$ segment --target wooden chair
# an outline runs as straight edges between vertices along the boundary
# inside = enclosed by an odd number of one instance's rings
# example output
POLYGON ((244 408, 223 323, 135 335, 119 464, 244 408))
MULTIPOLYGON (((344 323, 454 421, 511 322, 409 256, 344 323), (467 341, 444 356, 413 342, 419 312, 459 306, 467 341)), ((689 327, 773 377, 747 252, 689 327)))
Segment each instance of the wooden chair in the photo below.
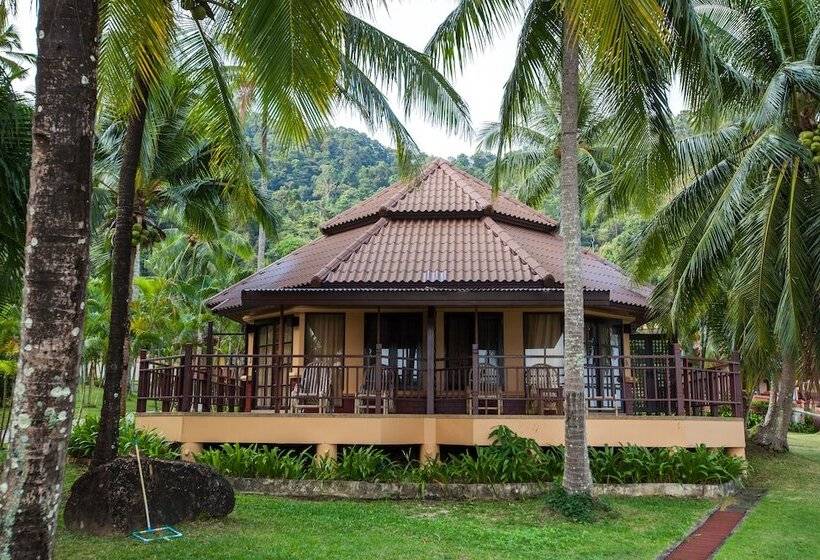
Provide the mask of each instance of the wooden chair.
POLYGON ((559 383, 559 368, 545 364, 539 364, 525 368, 525 395, 527 406, 527 412, 541 415, 548 414, 556 414, 560 415, 564 414, 563 403, 563 390, 559 383))
POLYGON ((301 377, 292 394, 293 412, 300 413, 308 411, 320 413, 332 412, 331 401, 332 378, 335 367, 328 359, 316 359, 305 366, 301 377))
POLYGON ((384 366, 380 368, 374 365, 368 365, 364 369, 365 376, 355 395, 354 414, 376 413, 376 404, 381 400, 381 413, 394 413, 394 369, 384 366), (379 388, 379 373, 381 377, 381 383, 379 388))
MULTIPOLYGON (((477 409, 479 414, 503 414, 503 381, 502 376, 503 368, 494 365, 486 364, 479 366, 478 379, 478 385, 476 394, 477 404, 477 409)), ((472 413, 472 404, 470 401, 468 411, 472 413)))

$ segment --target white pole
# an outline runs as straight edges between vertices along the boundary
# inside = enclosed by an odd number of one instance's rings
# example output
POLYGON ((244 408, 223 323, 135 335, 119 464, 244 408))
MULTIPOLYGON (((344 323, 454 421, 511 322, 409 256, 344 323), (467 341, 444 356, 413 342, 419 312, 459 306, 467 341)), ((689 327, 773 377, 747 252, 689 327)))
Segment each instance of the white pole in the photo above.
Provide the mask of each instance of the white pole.
POLYGON ((135 443, 136 456, 137 460, 142 494, 144 503, 145 512, 147 527, 148 530, 152 529, 148 505, 146 492, 141 464, 139 449, 138 444, 135 443))

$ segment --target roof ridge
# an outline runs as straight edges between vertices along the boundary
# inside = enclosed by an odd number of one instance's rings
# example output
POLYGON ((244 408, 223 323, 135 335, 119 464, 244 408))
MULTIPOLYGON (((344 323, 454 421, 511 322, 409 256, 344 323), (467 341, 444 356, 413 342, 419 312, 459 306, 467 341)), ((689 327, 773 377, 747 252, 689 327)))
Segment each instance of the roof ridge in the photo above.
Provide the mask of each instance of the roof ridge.
POLYGON ((466 179, 475 179, 469 175, 463 178, 461 171, 445 160, 438 158, 438 166, 471 198, 479 204, 481 210, 492 209, 492 201, 488 200, 475 190, 466 179), (452 173, 456 172, 455 177, 452 173))
POLYGON ((467 178, 474 180, 489 190, 494 197, 500 197, 522 209, 524 209, 556 225, 559 223, 555 218, 539 212, 506 191, 500 189, 494 193, 494 187, 482 179, 474 176, 461 169, 450 164, 450 169, 467 178))
POLYGON ((311 279, 310 284, 317 285, 322 282, 325 278, 346 260, 385 226, 389 222, 386 218, 382 217, 351 244, 344 249, 319 270, 311 279))
POLYGON ((397 190, 400 191, 386 203, 380 206, 381 211, 387 210, 395 206, 410 193, 421 185, 436 169, 440 167, 440 162, 437 160, 432 163, 427 165, 423 171, 417 176, 408 181, 401 180, 396 183, 401 184, 406 183, 405 187, 397 190))
POLYGON ((546 271, 542 264, 527 252, 526 249, 513 239, 508 232, 489 216, 485 216, 482 221, 488 229, 497 235, 501 241, 505 244, 526 264, 538 275, 543 282, 551 281, 555 282, 554 277, 546 271))

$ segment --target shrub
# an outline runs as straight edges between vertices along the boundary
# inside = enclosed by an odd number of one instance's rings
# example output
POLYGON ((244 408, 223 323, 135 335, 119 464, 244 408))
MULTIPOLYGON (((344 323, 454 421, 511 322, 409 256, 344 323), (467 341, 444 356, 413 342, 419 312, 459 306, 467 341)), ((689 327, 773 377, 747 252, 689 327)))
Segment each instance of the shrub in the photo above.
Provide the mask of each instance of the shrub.
POLYGON ((588 494, 570 494, 556 481, 547 494, 546 499, 547 506, 555 512, 572 521, 582 523, 590 523, 595 521, 598 513, 604 513, 609 511, 610 509, 607 505, 588 494))
POLYGON ((370 447, 349 447, 344 449, 336 466, 335 476, 343 480, 366 481, 384 481, 390 479, 390 474, 394 473, 394 464, 387 454, 382 450, 370 447))
POLYGON ((337 461, 329 457, 318 457, 307 465, 304 475, 304 479, 315 480, 332 480, 338 478, 337 461))
POLYGON ((238 444, 224 444, 218 448, 203 451, 195 457, 196 461, 209 466, 221 474, 234 477, 296 479, 301 478, 305 470, 305 464, 311 458, 305 451, 298 455, 292 450, 284 450, 278 447, 258 446, 244 446, 238 444))
POLYGON ((816 433, 819 431, 812 418, 808 415, 804 415, 800 421, 796 422, 791 422, 789 426, 789 432, 797 433, 812 434, 816 433))
MULTIPOLYGON (((301 478, 313 480, 342 480, 431 483, 491 483, 550 482, 560 478, 563 468, 563 447, 541 449, 534 440, 521 437, 502 425, 491 432, 492 444, 442 460, 438 459, 421 463, 405 454, 403 460, 394 461, 382 450, 372 447, 346 447, 338 460, 323 458, 315 459, 305 451, 299 454, 274 447, 242 446, 238 444, 225 444, 218 448, 206 450, 195 459, 226 475, 240 477, 301 478)), ((702 445, 693 450, 642 447, 631 445, 619 448, 590 448, 590 464, 594 481, 602 483, 682 482, 687 483, 717 483, 740 479, 746 470, 746 460, 729 456, 719 450, 710 450, 702 445)))
POLYGON ((628 446, 618 449, 608 447, 590 450, 590 464, 594 481, 602 483, 622 483, 673 482, 702 484, 726 482, 732 480, 739 480, 745 472, 746 463, 743 459, 729 456, 720 450, 710 450, 701 445, 693 450, 660 448, 646 448, 635 446, 628 446))
MULTIPOLYGON (((138 429, 135 425, 133 415, 129 415, 120 422, 118 445, 118 454, 122 456, 130 455, 134 449, 135 443, 139 445, 141 454, 150 457, 161 459, 175 459, 179 456, 173 445, 156 432, 138 429)), ((69 437, 68 454, 74 458, 92 458, 93 452, 99 431, 99 418, 88 416, 79 421, 73 428, 69 437)))

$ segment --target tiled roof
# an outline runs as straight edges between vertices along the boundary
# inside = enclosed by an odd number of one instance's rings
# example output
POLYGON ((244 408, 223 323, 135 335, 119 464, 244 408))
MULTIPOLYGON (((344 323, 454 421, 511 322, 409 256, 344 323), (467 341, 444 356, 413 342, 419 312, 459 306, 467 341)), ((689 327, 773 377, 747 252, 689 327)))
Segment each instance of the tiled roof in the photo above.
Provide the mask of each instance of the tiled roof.
POLYGON ((558 223, 502 192, 494 196, 490 185, 456 168, 446 160, 436 160, 423 170, 419 177, 411 180, 395 183, 369 199, 341 213, 321 226, 322 231, 327 233, 373 221, 384 215, 406 215, 410 216, 441 215, 451 216, 483 214, 492 216, 498 221, 527 224, 553 231, 558 223))
MULTIPOLYGON (((554 231, 554 222, 513 199, 498 197, 489 204, 490 187, 440 160, 430 165, 411 186, 399 183, 339 215, 324 226, 325 235, 254 274, 210 299, 207 304, 218 312, 242 307, 242 292, 310 290, 393 289, 467 288, 476 290, 519 289, 523 290, 560 288, 563 278, 563 241, 554 231)), ((620 268, 586 250, 581 258, 585 290, 592 292, 608 292, 610 302, 645 307, 649 293, 645 288, 634 286, 620 268)))

